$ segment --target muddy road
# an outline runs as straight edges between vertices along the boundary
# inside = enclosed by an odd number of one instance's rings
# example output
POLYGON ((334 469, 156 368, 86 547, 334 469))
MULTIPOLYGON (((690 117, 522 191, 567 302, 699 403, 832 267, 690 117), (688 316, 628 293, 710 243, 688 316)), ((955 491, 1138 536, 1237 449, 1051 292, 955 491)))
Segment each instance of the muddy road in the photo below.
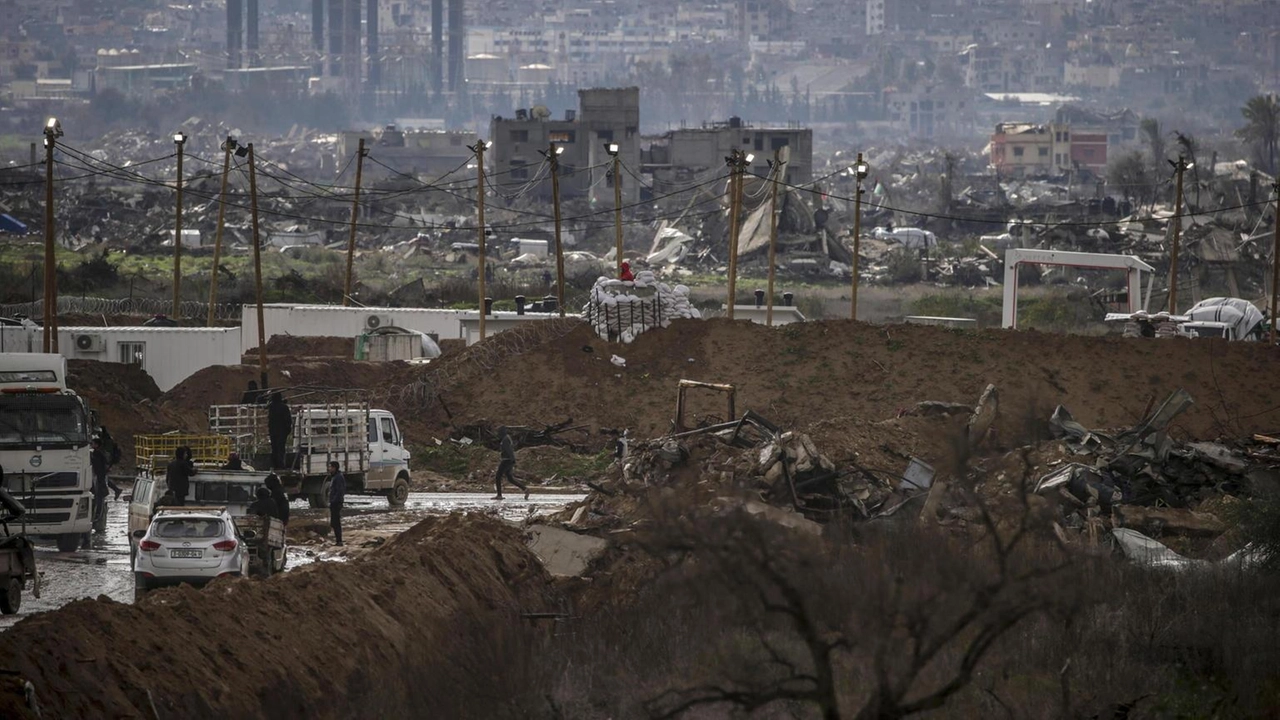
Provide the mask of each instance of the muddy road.
MULTIPOLYGON (((134 593, 127 529, 128 493, 118 501, 109 501, 106 534, 94 538, 91 548, 71 553, 58 553, 51 540, 37 539, 36 563, 41 576, 41 598, 35 598, 29 585, 23 596, 21 611, 14 615, 0 616, 0 631, 6 630, 27 616, 59 608, 77 599, 105 596, 122 603, 133 603, 134 593)), ((406 530, 424 517, 462 512, 488 512, 508 521, 520 521, 529 516, 554 512, 585 497, 573 492, 532 494, 527 502, 518 494, 511 494, 501 501, 492 500, 488 493, 438 493, 412 492, 404 509, 390 510, 384 498, 369 496, 348 496, 344 514, 344 533, 348 546, 375 545, 406 530)), ((342 562, 348 557, 325 538, 317 542, 289 545, 286 569, 320 561, 342 562)), ((328 510, 310 510, 304 501, 295 501, 291 506, 291 526, 308 524, 327 528, 328 510)))

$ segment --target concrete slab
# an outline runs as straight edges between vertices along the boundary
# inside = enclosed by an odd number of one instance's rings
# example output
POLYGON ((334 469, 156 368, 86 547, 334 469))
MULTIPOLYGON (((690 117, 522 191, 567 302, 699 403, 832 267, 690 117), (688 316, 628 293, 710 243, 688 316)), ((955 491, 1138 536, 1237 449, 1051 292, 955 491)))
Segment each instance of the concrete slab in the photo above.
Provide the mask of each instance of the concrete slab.
POLYGON ((578 577, 584 572, 588 564, 604 550, 608 542, 600 538, 584 535, 545 525, 535 525, 529 528, 530 539, 527 546, 542 562, 550 574, 559 577, 578 577))

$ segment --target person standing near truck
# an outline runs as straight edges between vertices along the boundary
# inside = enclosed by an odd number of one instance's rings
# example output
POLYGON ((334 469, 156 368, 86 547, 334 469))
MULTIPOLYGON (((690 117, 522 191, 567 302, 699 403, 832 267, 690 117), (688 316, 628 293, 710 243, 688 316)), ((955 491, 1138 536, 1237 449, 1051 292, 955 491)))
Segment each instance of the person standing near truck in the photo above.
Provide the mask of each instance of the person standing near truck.
POLYGON ((335 545, 343 546, 342 536, 341 517, 346 491, 346 479, 339 467, 339 462, 331 461, 328 465, 330 473, 329 482, 329 501, 331 524, 335 540, 335 545))
POLYGON ((501 426, 498 432, 501 459, 495 477, 496 496, 492 499, 503 500, 502 483, 504 475, 510 483, 521 489, 524 493, 524 499, 528 501, 529 495, 527 486, 516 479, 513 472, 516 462, 513 442, 506 426, 501 426))
POLYGON ((121 487, 110 479, 109 471, 120 463, 121 459, 121 452, 120 448, 105 426, 99 426, 98 435, 102 442, 102 450, 107 458, 108 473, 106 483, 107 487, 114 493, 114 499, 118 501, 122 491, 121 487))
POLYGON ((197 473, 192 460, 192 453, 189 447, 181 446, 176 451, 174 459, 170 461, 166 469, 166 485, 173 498, 173 505, 178 506, 184 506, 189 489, 189 479, 197 473))
MULTIPOLYGON (((106 454, 102 449, 102 440, 96 437, 91 440, 90 464, 92 475, 91 493, 92 497, 92 533, 101 534, 105 532, 106 520, 105 514, 106 498, 108 492, 107 483, 108 462, 106 454)), ((90 547, 90 533, 83 533, 81 540, 81 549, 90 547)))
POLYGON ((291 411, 278 391, 271 394, 268 406, 268 431, 271 447, 273 469, 284 468, 286 459, 286 445, 287 439, 293 428, 293 420, 291 411))
POLYGON ((275 473, 271 473, 265 478, 264 483, 265 487, 269 490, 276 505, 277 515, 281 522, 287 526, 289 518, 289 502, 287 494, 284 492, 282 484, 279 478, 275 473))

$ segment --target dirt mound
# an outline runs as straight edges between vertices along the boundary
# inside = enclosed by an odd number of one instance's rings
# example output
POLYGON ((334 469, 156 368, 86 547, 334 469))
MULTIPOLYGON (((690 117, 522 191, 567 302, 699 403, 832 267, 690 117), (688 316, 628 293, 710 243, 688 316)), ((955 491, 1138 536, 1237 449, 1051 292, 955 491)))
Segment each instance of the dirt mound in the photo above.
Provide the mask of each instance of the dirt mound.
MULTIPOLYGON (((136 606, 121 605, 105 599, 85 600, 24 620, 0 637, 4 668, 33 683, 46 718, 117 717, 355 718, 360 717, 505 717, 526 693, 541 691, 503 685, 501 669, 529 631, 520 613, 555 611, 559 602, 539 561, 525 549, 519 531, 493 519, 475 515, 428 519, 367 556, 350 562, 315 565, 266 580, 219 581, 201 592, 186 588, 156 592, 136 606)), ((0 685, 0 708, 16 706, 11 685, 0 685)))
MULTIPOLYGON (((344 337, 320 336, 311 337, 304 336, 276 335, 267 340, 266 349, 269 356, 283 356, 300 359, 313 358, 334 358, 351 359, 354 352, 354 339, 344 337)), ((256 346, 245 353, 246 362, 256 362, 258 348, 256 346)))
MULTIPOLYGON (((818 419, 848 417, 875 421, 889 419, 923 399, 973 404, 989 382, 1000 391, 1001 415, 996 427, 997 445, 1012 447, 1027 439, 1029 429, 1042 426, 1056 404, 1065 404, 1086 427, 1128 426, 1140 420, 1149 404, 1182 386, 1197 402, 1174 423, 1174 434, 1204 438, 1275 430, 1280 424, 1280 396, 1264 382, 1280 351, 1262 344, 1075 336, 1024 331, 961 332, 939 327, 904 325, 885 326, 839 321, 804 323, 773 329, 745 322, 677 320, 667 330, 646 333, 629 346, 610 344, 594 336, 586 325, 474 373, 468 382, 454 383, 443 395, 457 425, 487 420, 498 423, 537 425, 569 418, 598 427, 629 427, 638 438, 670 431, 679 378, 736 385, 736 412, 752 409, 787 427, 802 427, 818 419), (625 357, 625 368, 609 362, 613 353, 625 357)), ((690 410, 696 420, 721 421, 728 412, 721 396, 691 395, 690 410)), ((451 362, 465 365, 481 346, 473 346, 451 362)))
MULTIPOLYGON (((317 360, 295 361, 286 360, 270 363, 269 386, 278 388, 300 386, 335 388, 359 388, 369 390, 373 404, 396 412, 402 430, 412 442, 419 442, 426 431, 414 423, 417 409, 403 402, 386 402, 396 398, 387 394, 387 388, 406 386, 421 374, 421 369, 402 362, 373 363, 344 360, 317 360)), ((185 424, 207 430, 207 413, 210 405, 238 403, 250 381, 258 382, 260 375, 257 365, 215 366, 200 370, 166 393, 160 402, 163 407, 184 419, 185 424)))
POLYGON ((122 452, 123 470, 133 465, 133 436, 139 434, 185 429, 182 419, 157 405, 162 394, 151 377, 138 365, 86 360, 68 360, 68 386, 87 399, 91 409, 98 413, 100 423, 105 426, 116 440, 122 452))

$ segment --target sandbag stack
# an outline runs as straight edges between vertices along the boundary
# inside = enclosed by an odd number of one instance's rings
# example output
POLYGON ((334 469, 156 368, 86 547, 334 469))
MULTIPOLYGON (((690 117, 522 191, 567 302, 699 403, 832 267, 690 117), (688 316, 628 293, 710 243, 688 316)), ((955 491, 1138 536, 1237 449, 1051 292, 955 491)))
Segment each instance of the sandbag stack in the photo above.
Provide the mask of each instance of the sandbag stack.
POLYGON ((583 313, 601 338, 629 343, 646 330, 668 326, 671 320, 677 318, 701 318, 700 313, 689 300, 689 288, 683 285, 672 287, 657 281, 653 273, 647 270, 637 273, 634 280, 626 281, 605 277, 598 278, 592 289, 583 313))

